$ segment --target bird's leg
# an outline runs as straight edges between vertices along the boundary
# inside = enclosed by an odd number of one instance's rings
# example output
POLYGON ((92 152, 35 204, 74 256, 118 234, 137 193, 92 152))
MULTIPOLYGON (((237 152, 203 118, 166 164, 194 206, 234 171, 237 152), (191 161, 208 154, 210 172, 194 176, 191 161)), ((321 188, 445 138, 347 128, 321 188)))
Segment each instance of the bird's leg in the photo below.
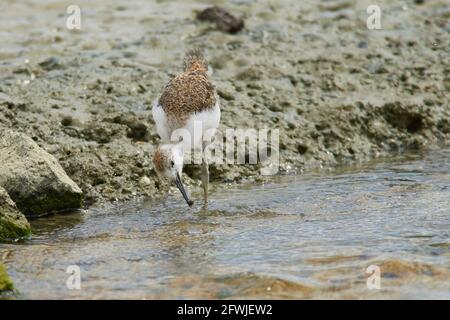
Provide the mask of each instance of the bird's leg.
POLYGON ((206 146, 207 145, 203 144, 202 163, 202 182, 204 193, 204 200, 206 205, 208 198, 209 173, 208 163, 207 161, 206 154, 205 149, 206 151, 206 146))

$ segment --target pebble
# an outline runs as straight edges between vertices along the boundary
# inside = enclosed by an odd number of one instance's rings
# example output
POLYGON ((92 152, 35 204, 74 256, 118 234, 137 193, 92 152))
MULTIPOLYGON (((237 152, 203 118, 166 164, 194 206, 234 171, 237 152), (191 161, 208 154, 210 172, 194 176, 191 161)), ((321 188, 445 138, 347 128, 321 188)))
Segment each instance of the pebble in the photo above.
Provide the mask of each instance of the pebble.
POLYGON ((144 187, 146 187, 150 185, 151 183, 151 181, 149 177, 145 176, 143 176, 139 181, 139 186, 143 188, 144 187))
POLYGON ((39 66, 43 69, 47 71, 49 71, 61 68, 62 66, 59 60, 60 59, 58 59, 54 57, 51 57, 39 63, 39 66))

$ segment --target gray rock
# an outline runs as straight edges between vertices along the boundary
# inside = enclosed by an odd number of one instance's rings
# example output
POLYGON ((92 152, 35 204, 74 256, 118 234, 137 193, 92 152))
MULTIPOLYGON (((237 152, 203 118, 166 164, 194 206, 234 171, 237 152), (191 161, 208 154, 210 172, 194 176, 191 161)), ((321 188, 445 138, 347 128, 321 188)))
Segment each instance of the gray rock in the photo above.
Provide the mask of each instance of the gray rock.
POLYGON ((39 63, 39 66, 43 69, 47 71, 49 71, 62 68, 62 65, 58 59, 54 57, 51 57, 39 63))
POLYGON ((0 186, 0 240, 8 240, 20 238, 28 236, 30 233, 30 226, 27 220, 23 214, 17 209, 16 205, 9 196, 5 189, 0 186))
POLYGON ((55 158, 37 145, 33 140, 24 134, 5 129, 0 129, 0 163, 2 164, 0 168, 0 185, 5 188, 20 210, 26 215, 40 215, 51 212, 55 212, 70 209, 80 208, 83 203, 83 195, 81 189, 68 176, 55 158))

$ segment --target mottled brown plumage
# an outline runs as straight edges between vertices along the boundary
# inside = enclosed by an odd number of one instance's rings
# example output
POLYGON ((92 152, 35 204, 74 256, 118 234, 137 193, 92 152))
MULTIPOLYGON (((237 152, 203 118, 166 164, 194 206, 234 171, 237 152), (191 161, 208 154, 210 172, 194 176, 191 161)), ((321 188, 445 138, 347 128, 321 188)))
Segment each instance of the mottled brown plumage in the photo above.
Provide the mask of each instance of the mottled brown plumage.
POLYGON ((194 49, 187 52, 186 53, 183 62, 183 69, 184 71, 193 70, 200 70, 206 72, 208 71, 208 65, 206 60, 201 50, 199 49, 194 49))
POLYGON ((215 88, 210 79, 207 73, 208 69, 207 63, 200 52, 196 50, 187 53, 184 62, 184 71, 170 80, 166 86, 158 102, 164 110, 171 125, 175 127, 182 127, 185 121, 194 113, 208 110, 213 108, 216 102, 215 92, 215 88))
POLYGON ((203 151, 201 172, 205 203, 207 203, 209 178, 209 172, 207 158, 205 150, 209 143, 208 138, 215 133, 220 121, 220 107, 214 86, 208 76, 208 65, 201 52, 196 49, 187 53, 184 60, 183 72, 169 81, 158 101, 153 105, 152 112, 157 131, 164 143, 154 152, 153 161, 158 176, 174 183, 179 189, 188 205, 192 206, 193 202, 189 197, 181 179, 184 160, 184 154, 186 150, 199 149, 203 151), (183 135, 179 141, 176 136, 172 137, 175 130, 184 129, 190 136, 183 135), (196 125, 199 121, 202 125, 200 135, 196 130, 196 125))
POLYGON ((165 169, 165 163, 167 163, 167 155, 159 148, 157 148, 153 156, 153 162, 155 166, 156 171, 159 172, 163 172, 165 169))

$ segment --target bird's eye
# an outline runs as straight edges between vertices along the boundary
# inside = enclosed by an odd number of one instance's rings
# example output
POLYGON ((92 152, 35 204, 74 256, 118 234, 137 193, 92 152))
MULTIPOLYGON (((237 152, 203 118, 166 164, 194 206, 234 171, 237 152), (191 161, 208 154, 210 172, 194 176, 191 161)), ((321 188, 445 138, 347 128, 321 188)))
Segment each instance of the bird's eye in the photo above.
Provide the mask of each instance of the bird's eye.
POLYGON ((170 163, 171 167, 174 167, 174 162, 173 159, 170 163))

